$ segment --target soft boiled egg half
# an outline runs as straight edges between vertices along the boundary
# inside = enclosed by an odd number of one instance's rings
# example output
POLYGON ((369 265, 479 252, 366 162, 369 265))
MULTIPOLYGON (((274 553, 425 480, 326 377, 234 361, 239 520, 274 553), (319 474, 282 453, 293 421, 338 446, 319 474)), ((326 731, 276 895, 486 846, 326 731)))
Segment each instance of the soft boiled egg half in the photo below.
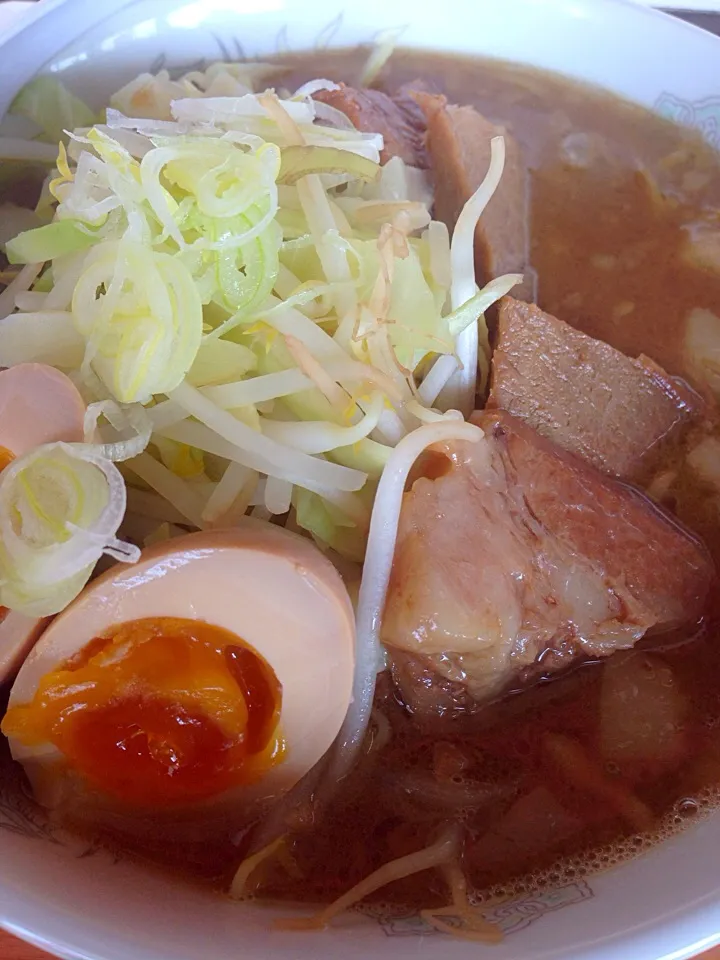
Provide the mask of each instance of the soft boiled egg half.
MULTIPOLYGON (((16 458, 43 444, 60 441, 82 442, 85 405, 77 389, 68 377, 51 367, 41 364, 20 364, 0 371, 0 471, 16 458)), ((0 684, 12 676, 42 631, 45 620, 29 617, 0 607, 0 684)))
POLYGON ((354 616, 348 594, 337 571, 312 543, 272 525, 248 521, 246 527, 192 534, 149 548, 135 566, 114 568, 96 580, 49 626, 18 674, 2 726, 15 758, 23 764, 39 801, 62 816, 138 831, 141 822, 189 822, 201 807, 204 822, 251 813, 295 784, 327 751, 339 730, 350 702, 354 663, 354 616))

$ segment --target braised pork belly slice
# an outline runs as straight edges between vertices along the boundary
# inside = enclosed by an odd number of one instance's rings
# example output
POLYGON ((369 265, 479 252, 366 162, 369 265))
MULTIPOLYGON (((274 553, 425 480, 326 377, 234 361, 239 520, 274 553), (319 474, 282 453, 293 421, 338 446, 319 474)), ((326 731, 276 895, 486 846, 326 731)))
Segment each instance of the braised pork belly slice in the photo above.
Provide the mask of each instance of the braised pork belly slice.
POLYGON ((557 671, 578 659, 605 657, 617 650, 630 648, 649 631, 659 631, 700 619, 715 570, 702 544, 637 490, 606 475, 538 435, 519 420, 503 412, 485 412, 474 417, 486 434, 479 443, 444 446, 445 473, 433 466, 432 478, 419 477, 405 496, 382 629, 382 640, 392 650, 405 651, 446 680, 462 685, 476 702, 493 698, 517 678, 557 671))

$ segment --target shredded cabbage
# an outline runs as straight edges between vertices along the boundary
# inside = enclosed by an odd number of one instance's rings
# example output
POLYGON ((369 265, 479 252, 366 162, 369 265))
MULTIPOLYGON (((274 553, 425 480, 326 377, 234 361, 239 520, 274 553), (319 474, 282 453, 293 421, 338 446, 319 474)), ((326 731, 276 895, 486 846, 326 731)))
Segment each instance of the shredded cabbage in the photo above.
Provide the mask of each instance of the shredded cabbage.
POLYGON ((11 264, 23 264, 43 262, 88 248, 97 242, 97 237, 83 224, 78 221, 68 219, 57 221, 20 233, 6 244, 6 255, 11 264))
MULTIPOLYGON (((205 338, 201 343, 192 365, 187 374, 187 380, 192 386, 203 387, 231 383, 244 377, 257 368, 257 358, 249 347, 227 340, 205 338)), ((243 406, 243 402, 235 402, 228 406, 243 406)))
POLYGON ((324 173, 325 174, 334 173, 346 175, 370 182, 376 179, 380 169, 378 163, 357 154, 347 157, 348 151, 333 147, 327 147, 300 145, 290 145, 283 150, 281 167, 278 182, 291 185, 297 183, 301 178, 310 174, 324 173))
POLYGON ((91 109, 81 100, 73 94, 56 78, 42 74, 29 82, 17 95, 10 107, 10 114, 25 117, 37 124, 42 131, 42 137, 49 142, 56 142, 64 136, 64 131, 91 126, 95 121, 95 117, 91 109))

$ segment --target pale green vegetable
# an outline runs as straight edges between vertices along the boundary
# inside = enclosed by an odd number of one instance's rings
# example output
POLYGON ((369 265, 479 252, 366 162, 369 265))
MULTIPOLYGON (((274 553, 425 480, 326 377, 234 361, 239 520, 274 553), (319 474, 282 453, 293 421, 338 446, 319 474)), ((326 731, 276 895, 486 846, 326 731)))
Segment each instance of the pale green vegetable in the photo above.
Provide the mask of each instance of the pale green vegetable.
POLYGON ((321 542, 328 545, 347 558, 360 562, 364 555, 365 537, 349 519, 320 496, 307 490, 298 489, 293 501, 298 525, 309 532, 321 542))
POLYGON ((152 440, 159 453, 162 463, 176 476, 185 479, 198 478, 204 476, 205 467, 203 453, 195 448, 161 436, 156 435, 152 440))
POLYGON ((21 233, 6 243, 6 254, 10 263, 21 264, 44 262, 68 254, 86 249, 98 242, 98 237, 79 221, 69 219, 56 221, 21 233))
POLYGON ((91 109, 81 100, 69 91, 60 81, 53 77, 44 75, 35 78, 22 88, 12 103, 10 109, 11 113, 26 117, 35 122, 43 131, 43 138, 51 142, 56 142, 65 136, 64 131, 92 125, 96 119, 91 109))
POLYGON ((213 340, 205 339, 200 346, 187 376, 187 381, 194 386, 199 387, 229 383, 242 378, 257 367, 257 357, 248 347, 230 341, 217 339, 213 340))
POLYGON ((363 471, 371 477, 380 477, 392 451, 388 446, 366 438, 350 446, 337 447, 331 453, 332 459, 339 463, 352 468, 363 471))
POLYGON ((321 173, 349 174, 363 181, 371 182, 378 176, 380 169, 379 164, 362 156, 334 147, 292 145, 282 150, 282 159, 278 181, 280 183, 291 185, 308 174, 321 173))
POLYGON ((491 281, 471 298, 455 309, 447 318, 449 332, 454 337, 458 336, 470 325, 477 322, 479 316, 500 297, 508 293, 516 284, 521 283, 523 278, 523 274, 508 274, 491 281))

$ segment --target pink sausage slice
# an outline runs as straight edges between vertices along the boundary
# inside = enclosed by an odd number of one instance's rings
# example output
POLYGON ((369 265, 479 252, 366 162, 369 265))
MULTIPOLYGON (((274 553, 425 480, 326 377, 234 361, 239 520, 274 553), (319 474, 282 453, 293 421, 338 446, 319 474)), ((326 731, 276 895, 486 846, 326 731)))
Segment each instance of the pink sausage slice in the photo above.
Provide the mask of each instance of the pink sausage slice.
POLYGON ((14 456, 19 456, 42 444, 59 441, 78 442, 83 441, 83 425, 85 405, 78 390, 66 375, 48 365, 29 363, 16 365, 0 372, 0 446, 11 452, 14 456))

